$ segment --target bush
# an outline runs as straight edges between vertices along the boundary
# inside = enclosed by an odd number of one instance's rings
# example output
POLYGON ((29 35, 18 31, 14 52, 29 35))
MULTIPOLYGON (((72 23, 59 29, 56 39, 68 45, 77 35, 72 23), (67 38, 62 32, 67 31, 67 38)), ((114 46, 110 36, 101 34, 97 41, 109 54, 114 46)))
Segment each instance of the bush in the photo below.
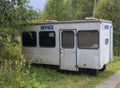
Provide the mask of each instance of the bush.
POLYGON ((38 84, 35 78, 35 74, 33 74, 35 73, 31 74, 29 72, 30 65, 28 64, 26 64, 25 58, 24 60, 21 54, 20 49, 21 48, 10 46, 11 45, 7 46, 3 49, 3 50, 0 56, 0 79, 1 77, 0 82, 0 88, 38 88, 38 87, 40 88, 40 84, 38 84))

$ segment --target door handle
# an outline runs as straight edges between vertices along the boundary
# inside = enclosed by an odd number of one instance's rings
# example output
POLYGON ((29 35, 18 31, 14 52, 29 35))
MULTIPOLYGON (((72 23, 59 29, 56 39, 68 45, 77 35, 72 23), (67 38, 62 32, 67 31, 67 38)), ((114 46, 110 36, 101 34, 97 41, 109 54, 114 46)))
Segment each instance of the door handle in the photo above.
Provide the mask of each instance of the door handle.
POLYGON ((63 53, 63 50, 61 50, 60 53, 63 53))

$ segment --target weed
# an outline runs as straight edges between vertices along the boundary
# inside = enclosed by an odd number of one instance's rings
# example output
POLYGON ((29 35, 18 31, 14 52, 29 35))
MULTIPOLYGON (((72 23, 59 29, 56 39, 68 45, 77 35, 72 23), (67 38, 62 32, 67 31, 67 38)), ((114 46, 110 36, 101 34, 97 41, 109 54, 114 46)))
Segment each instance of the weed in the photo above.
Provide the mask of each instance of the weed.
POLYGON ((116 72, 116 71, 120 70, 120 65, 119 67, 120 61, 120 57, 114 56, 114 58, 112 62, 108 64, 107 63, 107 67, 105 71, 101 73, 97 76, 93 76, 88 74, 83 73, 85 72, 80 72, 80 74, 79 74, 75 72, 66 72, 62 71, 62 74, 59 70, 58 72, 59 67, 57 70, 50 67, 49 66, 47 67, 39 65, 36 67, 37 66, 32 66, 30 69, 30 73, 34 73, 36 74, 35 77, 38 83, 43 84, 41 85, 46 85, 46 87, 44 88, 93 88, 102 81, 106 79, 116 72))

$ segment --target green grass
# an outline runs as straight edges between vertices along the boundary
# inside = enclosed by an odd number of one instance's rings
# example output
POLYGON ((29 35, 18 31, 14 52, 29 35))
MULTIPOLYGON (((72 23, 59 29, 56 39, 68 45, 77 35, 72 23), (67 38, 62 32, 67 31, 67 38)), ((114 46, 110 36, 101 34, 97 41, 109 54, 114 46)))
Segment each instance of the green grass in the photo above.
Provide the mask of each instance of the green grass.
POLYGON ((86 72, 81 72, 80 74, 80 71, 78 75, 78 73, 68 72, 63 72, 65 71, 61 72, 59 71, 50 67, 44 67, 40 65, 38 66, 33 66, 30 68, 30 72, 35 74, 35 75, 37 82, 41 84, 41 85, 45 85, 41 88, 93 88, 102 81, 106 79, 119 70, 120 70, 120 57, 114 57, 114 58, 113 62, 112 62, 108 64, 107 63, 107 67, 105 71, 101 73, 97 76, 93 76, 85 73, 86 72))
MULTIPOLYGON (((85 73, 87 72, 79 72, 79 75, 78 73, 68 72, 61 71, 63 72, 61 72, 48 66, 49 67, 40 66, 42 65, 36 66, 31 66, 31 68, 27 67, 27 66, 25 67, 21 65, 19 59, 21 56, 20 47, 14 47, 15 49, 12 47, 8 48, 7 46, 7 50, 10 51, 9 53, 5 54, 7 59, 9 58, 11 61, 16 60, 18 65, 19 70, 21 67, 23 68, 16 73, 13 68, 13 75, 11 72, 6 72, 3 77, 3 73, 1 69, 0 72, 0 78, 1 76, 0 83, 0 88, 93 88, 98 84, 109 77, 113 74, 119 70, 120 70, 120 57, 118 57, 114 56, 114 58, 112 62, 108 64, 107 65, 107 69, 103 72, 98 75, 99 76, 94 76, 87 74, 85 73), (1 83, 2 81, 2 85, 6 87, 1 87, 1 83), (23 70, 25 71, 20 71, 23 70), (30 71, 28 71, 29 69, 30 71), (30 72, 30 74, 28 73, 30 72), (18 62, 17 60, 18 59, 18 62), (20 87, 17 87, 18 86, 20 87), (33 86, 35 87, 32 87, 33 86)), ((12 64, 10 63, 9 62, 8 66, 6 62, 7 67, 6 65, 7 71, 8 71, 8 68, 11 68, 9 64, 12 64)))

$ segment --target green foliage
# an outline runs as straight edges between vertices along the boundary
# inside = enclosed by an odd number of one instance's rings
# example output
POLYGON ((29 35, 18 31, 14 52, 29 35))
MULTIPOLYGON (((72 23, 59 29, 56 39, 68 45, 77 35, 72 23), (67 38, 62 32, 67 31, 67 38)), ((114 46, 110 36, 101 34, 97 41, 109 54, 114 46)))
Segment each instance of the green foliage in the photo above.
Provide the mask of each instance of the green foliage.
MULTIPOLYGON (((19 36, 21 29, 24 29, 22 24, 25 23, 29 22, 34 20, 37 21, 36 19, 41 17, 41 12, 38 12, 34 10, 30 7, 28 5, 29 0, 0 0, 0 87, 3 88, 56 88, 77 88, 75 87, 82 88, 93 88, 93 87, 104 79, 110 76, 115 72, 120 69, 120 57, 114 57, 114 59, 112 63, 108 64, 108 67, 106 71, 98 76, 99 77, 93 77, 83 74, 76 75, 78 74, 65 73, 61 74, 61 73, 49 68, 47 69, 41 68, 43 67, 38 68, 34 67, 30 68, 29 65, 26 65, 26 62, 21 55, 20 49, 15 45, 18 45, 20 40, 18 36, 19 36)), ((48 0, 42 15, 42 20, 71 20, 75 20, 84 19, 85 17, 92 16, 93 10, 93 0, 48 0)), ((96 6, 95 12, 95 16, 99 18, 105 19, 112 20, 114 25, 114 53, 115 55, 119 55, 120 49, 120 31, 120 1, 118 0, 99 0, 99 1, 96 6)))
POLYGON ((37 19, 38 17, 38 15, 36 15, 37 12, 33 10, 27 5, 28 1, 29 0, 0 0, 0 88, 37 88, 42 86, 38 84, 34 76, 35 76, 34 74, 30 74, 28 70, 24 68, 26 68, 26 64, 22 56, 21 55, 20 48, 17 47, 21 47, 19 45, 20 41, 19 37, 18 37, 22 29, 24 29, 23 25, 21 25, 30 21, 30 20, 37 19))
POLYGON ((120 55, 120 41, 119 43, 120 39, 120 0, 51 0, 47 0, 47 2, 45 6, 45 8, 42 15, 42 21, 45 20, 59 20, 57 21, 66 20, 78 20, 83 19, 87 17, 92 17, 93 15, 97 18, 103 19, 110 20, 113 22, 114 36, 113 34, 114 38, 113 40, 114 46, 114 55, 120 55), (96 1, 96 4, 94 8, 94 4, 95 2, 93 1, 96 1), (95 8, 95 10, 93 9, 95 8))
POLYGON ((18 32, 15 30, 10 28, 6 28, 0 27, 0 42, 1 40, 0 45, 0 54, 2 52, 5 47, 5 45, 13 44, 12 45, 14 46, 20 42, 18 40, 17 42, 17 37, 15 36, 18 36, 18 32))
POLYGON ((45 8, 43 12, 43 20, 48 20, 46 19, 53 20, 59 20, 57 21, 66 20, 78 20, 83 19, 89 16, 92 16, 93 14, 92 15, 93 11, 93 4, 94 6, 93 0, 92 1, 90 0, 48 0, 46 4, 45 8))
POLYGON ((113 22, 114 36, 114 42, 113 40, 114 44, 114 54, 116 55, 120 55, 119 51, 120 53, 120 0, 99 0, 99 1, 96 6, 95 13, 95 14, 97 18, 111 20, 113 22))
POLYGON ((113 60, 111 63, 107 64, 107 67, 105 71, 100 73, 98 76, 94 76, 90 75, 90 74, 89 70, 76 72, 59 71, 59 69, 58 71, 59 67, 57 68, 53 68, 48 66, 40 66, 42 65, 32 66, 30 69, 30 73, 34 73, 36 74, 35 78, 36 77, 37 82, 41 84, 42 86, 43 84, 45 88, 95 88, 95 86, 102 82, 102 81, 106 79, 112 75, 119 70, 120 70, 120 65, 119 67, 120 61, 120 57, 116 56, 115 57, 114 55, 113 60))
POLYGON ((62 14, 64 7, 64 0, 48 0, 46 4, 45 9, 43 15, 44 21, 45 19, 54 20, 60 20, 65 19, 61 17, 63 17, 63 12, 62 14))
POLYGON ((13 0, 9 1, 11 0, 5 1, 7 0, 1 0, 0 3, 0 26, 6 27, 10 26, 15 27, 19 25, 23 22, 27 21, 26 17, 27 18, 26 14, 25 16, 27 10, 26 7, 27 0, 13 0))
POLYGON ((20 48, 18 47, 13 47, 9 45, 10 46, 6 46, 6 49, 5 47, 2 53, 3 54, 1 58, 0 56, 0 79, 1 77, 0 82, 0 88, 37 88, 41 87, 41 85, 37 83, 35 76, 35 74, 33 73, 29 73, 29 69, 30 69, 29 65, 26 65, 26 62, 21 55, 20 48))
POLYGON ((16 37, 19 36, 17 35, 21 33, 21 29, 22 31, 24 26, 23 24, 26 23, 30 22, 28 21, 34 20, 38 18, 39 18, 39 13, 36 11, 31 8, 33 7, 28 6, 28 4, 29 0, 0 0, 0 42, 1 40, 0 44, 0 48, 4 48, 5 44, 10 44, 8 43, 13 44, 18 43, 18 40, 17 42, 16 37))
MULTIPOLYGON (((94 6, 93 0, 89 1, 91 0, 68 0, 67 3, 70 2, 70 6, 68 6, 72 8, 71 9, 72 13, 71 11, 72 17, 72 19, 77 19, 75 20, 83 19, 87 17, 89 17, 93 16, 93 4, 94 6)), ((69 12, 68 14, 70 14, 69 12)), ((66 11, 67 11, 67 10, 66 9, 66 11)))

